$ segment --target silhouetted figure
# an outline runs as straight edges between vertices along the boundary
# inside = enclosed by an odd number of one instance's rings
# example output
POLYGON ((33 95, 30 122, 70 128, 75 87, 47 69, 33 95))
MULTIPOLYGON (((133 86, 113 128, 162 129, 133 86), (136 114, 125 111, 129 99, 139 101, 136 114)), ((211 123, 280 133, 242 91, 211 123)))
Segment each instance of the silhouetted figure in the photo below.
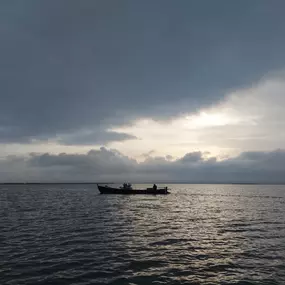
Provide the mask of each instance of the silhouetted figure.
POLYGON ((156 191, 157 189, 157 185, 155 183, 153 186, 153 190, 156 191))
POLYGON ((123 185, 123 189, 132 189, 132 185, 129 183, 124 183, 123 185))

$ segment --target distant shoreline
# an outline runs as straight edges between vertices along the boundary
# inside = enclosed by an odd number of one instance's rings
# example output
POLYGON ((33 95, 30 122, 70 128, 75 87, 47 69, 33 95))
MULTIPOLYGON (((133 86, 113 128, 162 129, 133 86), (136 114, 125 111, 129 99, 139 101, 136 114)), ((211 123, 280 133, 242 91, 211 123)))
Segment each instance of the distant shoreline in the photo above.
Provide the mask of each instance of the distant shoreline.
MULTIPOLYGON (((285 182, 275 182, 277 183, 271 182, 241 182, 156 182, 156 184, 187 184, 192 185, 196 184, 207 185, 285 185, 285 182)), ((106 184, 121 184, 121 182, 29 182, 25 183, 17 182, 2 182, 4 183, 0 183, 0 185, 87 185, 106 184)), ((140 182, 138 183, 132 183, 135 184, 153 184, 153 182, 140 182)))
POLYGON ((112 182, 79 182, 36 182, 18 183, 9 182, 7 183, 0 183, 0 185, 60 185, 65 184, 63 185, 72 184, 105 184, 116 184, 112 182))

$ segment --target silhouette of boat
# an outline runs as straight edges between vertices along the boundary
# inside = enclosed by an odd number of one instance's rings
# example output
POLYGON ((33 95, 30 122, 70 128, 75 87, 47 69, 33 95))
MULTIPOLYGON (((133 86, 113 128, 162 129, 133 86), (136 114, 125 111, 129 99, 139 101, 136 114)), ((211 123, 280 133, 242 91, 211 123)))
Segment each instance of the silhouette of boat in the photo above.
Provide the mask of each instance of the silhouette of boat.
POLYGON ((97 184, 98 189, 101 194, 118 194, 127 195, 140 194, 159 195, 163 195, 170 194, 167 187, 154 189, 155 188, 137 189, 132 189, 131 187, 127 188, 122 187, 118 188, 107 186, 109 185, 102 186, 97 184))

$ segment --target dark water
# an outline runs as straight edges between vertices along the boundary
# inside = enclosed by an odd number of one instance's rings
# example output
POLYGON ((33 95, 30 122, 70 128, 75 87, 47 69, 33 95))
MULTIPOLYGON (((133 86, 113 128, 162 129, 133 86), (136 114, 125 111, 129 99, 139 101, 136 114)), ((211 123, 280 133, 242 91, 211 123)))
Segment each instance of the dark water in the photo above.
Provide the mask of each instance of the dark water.
POLYGON ((96 186, 75 185, 43 186, 0 186, 0 284, 135 284, 285 284, 285 186, 203 185, 172 185, 172 195, 158 197, 150 196, 119 196, 99 195, 96 186))

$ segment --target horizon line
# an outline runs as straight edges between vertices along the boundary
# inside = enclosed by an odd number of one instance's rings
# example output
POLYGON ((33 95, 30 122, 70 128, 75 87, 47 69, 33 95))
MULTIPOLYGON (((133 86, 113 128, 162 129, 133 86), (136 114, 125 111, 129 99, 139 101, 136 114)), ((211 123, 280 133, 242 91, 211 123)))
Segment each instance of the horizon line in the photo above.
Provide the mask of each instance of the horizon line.
MULTIPOLYGON (((131 184, 154 184, 152 183, 161 184, 206 184, 210 185, 212 184, 216 184, 241 185, 285 185, 285 182, 221 182, 207 182, 195 181, 189 182, 184 181, 178 182, 164 182, 161 181, 157 182, 136 182, 131 184)), ((121 184, 124 182, 0 182, 0 185, 56 185, 63 184, 68 185, 77 184, 87 184, 91 185, 100 184, 121 184)))

